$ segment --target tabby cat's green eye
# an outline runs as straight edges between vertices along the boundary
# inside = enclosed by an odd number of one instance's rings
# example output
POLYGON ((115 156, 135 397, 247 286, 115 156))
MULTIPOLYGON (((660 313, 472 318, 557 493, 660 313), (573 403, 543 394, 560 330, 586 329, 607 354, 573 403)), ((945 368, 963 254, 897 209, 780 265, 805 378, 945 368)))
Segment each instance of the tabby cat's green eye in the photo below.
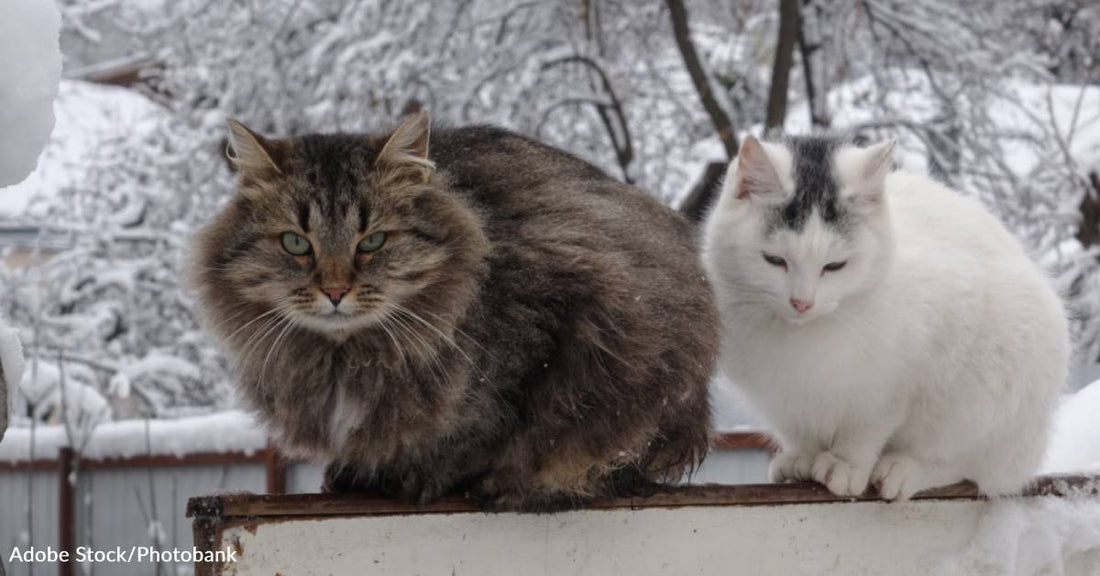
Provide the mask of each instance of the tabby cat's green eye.
POLYGON ((305 238, 293 232, 283 232, 281 239, 283 248, 289 253, 296 256, 301 256, 309 254, 312 250, 310 242, 305 238))
POLYGON ((377 232, 362 239, 357 246, 357 250, 362 253, 368 253, 377 251, 382 247, 386 239, 386 234, 383 232, 377 232))

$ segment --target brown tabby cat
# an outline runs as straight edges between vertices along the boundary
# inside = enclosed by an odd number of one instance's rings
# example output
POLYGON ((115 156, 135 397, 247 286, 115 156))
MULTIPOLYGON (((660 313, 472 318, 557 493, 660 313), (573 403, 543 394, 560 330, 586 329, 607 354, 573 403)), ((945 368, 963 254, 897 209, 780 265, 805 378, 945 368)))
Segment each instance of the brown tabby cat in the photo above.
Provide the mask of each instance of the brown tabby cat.
POLYGON ((389 137, 341 134, 266 140, 231 120, 231 160, 239 171, 239 192, 201 235, 198 274, 201 310, 229 349, 243 395, 287 451, 326 461, 325 491, 371 491, 426 504, 447 492, 465 492, 488 509, 554 510, 638 489, 653 481, 680 480, 707 452, 710 416, 707 384, 717 352, 717 317, 689 224, 650 197, 566 153, 499 128, 473 127, 430 132, 428 115, 411 116, 389 137))

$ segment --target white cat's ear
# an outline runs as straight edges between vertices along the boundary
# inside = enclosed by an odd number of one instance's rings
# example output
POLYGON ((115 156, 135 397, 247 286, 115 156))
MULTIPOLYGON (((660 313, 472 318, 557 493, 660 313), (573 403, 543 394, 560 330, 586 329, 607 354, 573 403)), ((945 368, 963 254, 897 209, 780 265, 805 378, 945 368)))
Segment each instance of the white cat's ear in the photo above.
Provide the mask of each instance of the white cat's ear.
POLYGON ((767 151, 766 145, 752 136, 748 136, 744 141, 734 162, 727 180, 727 192, 735 194, 737 199, 750 199, 770 201, 780 201, 785 195, 783 181, 773 159, 767 151))
POLYGON ((435 164, 428 158, 430 134, 430 115, 427 110, 407 117, 386 142, 376 161, 376 166, 386 172, 389 177, 403 180, 408 179, 423 183, 428 182, 435 169, 435 164))
POLYGON ((894 152, 896 145, 896 141, 892 139, 878 143, 864 149, 863 155, 861 176, 869 182, 881 187, 884 183, 887 175, 894 169, 894 152))
POLYGON ((864 148, 850 147, 841 149, 837 154, 836 163, 840 178, 845 185, 850 202, 874 203, 885 192, 885 180, 894 167, 894 152, 896 143, 893 139, 864 148))
POLYGON ((227 122, 228 128, 228 144, 226 150, 226 155, 230 163, 238 172, 242 180, 249 178, 265 180, 283 173, 279 165, 279 160, 282 155, 282 145, 277 142, 270 141, 255 133, 236 120, 229 118, 227 122))

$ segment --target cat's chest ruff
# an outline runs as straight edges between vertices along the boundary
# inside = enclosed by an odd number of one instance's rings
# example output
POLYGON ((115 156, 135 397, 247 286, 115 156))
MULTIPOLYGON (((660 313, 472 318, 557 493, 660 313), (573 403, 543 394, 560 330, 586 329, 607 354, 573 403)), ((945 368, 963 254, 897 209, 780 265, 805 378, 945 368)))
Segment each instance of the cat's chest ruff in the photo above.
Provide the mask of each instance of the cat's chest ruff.
POLYGON ((330 407, 327 414, 328 420, 327 424, 328 444, 337 451, 341 450, 355 427, 359 426, 364 418, 363 408, 350 398, 344 385, 339 382, 334 382, 330 400, 330 407))
MULTIPOLYGON (((374 372, 369 370, 371 362, 367 362, 365 366, 359 366, 354 362, 349 361, 344 351, 336 349, 330 358, 331 371, 328 378, 329 392, 325 413, 326 421, 327 444, 335 451, 341 451, 354 429, 362 425, 365 420, 367 407, 363 400, 350 393, 348 387, 353 382, 358 382, 363 375, 362 372, 374 372)), ((370 374, 376 385, 383 385, 382 378, 376 374, 370 374)))
POLYGON ((811 381, 815 390, 828 394, 859 386, 866 380, 884 376, 889 367, 869 343, 874 336, 864 323, 847 324, 824 318, 802 326, 794 326, 781 320, 753 323, 749 322, 728 332, 726 345, 729 351, 724 367, 729 376, 744 387, 772 390, 796 388, 804 390, 811 381))

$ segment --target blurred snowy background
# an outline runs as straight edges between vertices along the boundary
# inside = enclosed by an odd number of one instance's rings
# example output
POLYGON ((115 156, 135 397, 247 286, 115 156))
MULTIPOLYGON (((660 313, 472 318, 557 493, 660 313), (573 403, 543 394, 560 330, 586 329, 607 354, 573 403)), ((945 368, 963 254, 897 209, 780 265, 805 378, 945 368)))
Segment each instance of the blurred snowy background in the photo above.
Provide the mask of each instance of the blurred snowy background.
MULTIPOLYGON (((441 123, 498 123, 570 150, 673 206, 696 210, 745 134, 776 126, 797 132, 826 127, 848 130, 869 138, 899 138, 903 164, 926 170, 983 200, 1002 217, 1059 284, 1072 316, 1078 355, 1070 390, 1100 377, 1100 6, 1092 0, 587 0, 408 2, 393 0, 270 0, 263 2, 213 2, 206 0, 60 0, 64 65, 53 135, 32 176, 0 193, 0 300, 3 317, 20 328, 28 359, 24 381, 12 389, 13 427, 61 423, 70 446, 87 446, 97 426, 108 421, 179 418, 233 409, 235 403, 222 358, 194 323, 192 298, 183 284, 191 235, 232 192, 232 180, 223 157, 225 117, 232 116, 267 134, 384 130, 404 114, 425 107, 441 123)), ((734 401, 720 390, 719 424, 728 429, 744 423, 734 401)))

